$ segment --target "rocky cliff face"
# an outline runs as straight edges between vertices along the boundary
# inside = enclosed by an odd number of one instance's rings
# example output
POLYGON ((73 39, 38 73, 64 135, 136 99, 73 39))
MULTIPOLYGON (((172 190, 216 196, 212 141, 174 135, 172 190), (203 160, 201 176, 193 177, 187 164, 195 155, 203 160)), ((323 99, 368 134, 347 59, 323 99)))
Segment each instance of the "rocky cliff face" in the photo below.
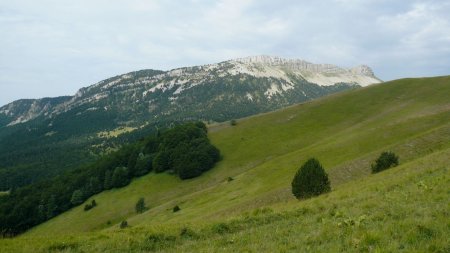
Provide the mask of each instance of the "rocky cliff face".
POLYGON ((53 111, 55 107, 70 100, 72 98, 69 96, 65 97, 50 98, 36 99, 24 99, 15 101, 7 105, 0 108, 0 115, 2 115, 9 120, 8 125, 14 125, 20 123, 26 122, 40 116, 47 116, 53 111))

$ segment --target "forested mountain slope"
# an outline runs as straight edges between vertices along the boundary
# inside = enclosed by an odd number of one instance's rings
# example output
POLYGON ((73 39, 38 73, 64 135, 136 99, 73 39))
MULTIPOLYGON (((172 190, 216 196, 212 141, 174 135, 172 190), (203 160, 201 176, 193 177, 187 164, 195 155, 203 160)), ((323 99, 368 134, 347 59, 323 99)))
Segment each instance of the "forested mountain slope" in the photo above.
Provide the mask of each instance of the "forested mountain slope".
POLYGON ((142 70, 116 76, 79 90, 74 96, 16 101, 0 108, 0 191, 27 184, 40 179, 54 176, 78 166, 94 160, 104 153, 118 148, 124 143, 134 141, 154 131, 158 127, 166 127, 175 122, 198 120, 208 122, 220 122, 275 110, 297 103, 311 100, 332 93, 380 82, 369 67, 363 66, 347 69, 328 64, 314 64, 300 60, 283 59, 278 57, 259 56, 226 61, 221 63, 175 69, 170 71, 142 70))

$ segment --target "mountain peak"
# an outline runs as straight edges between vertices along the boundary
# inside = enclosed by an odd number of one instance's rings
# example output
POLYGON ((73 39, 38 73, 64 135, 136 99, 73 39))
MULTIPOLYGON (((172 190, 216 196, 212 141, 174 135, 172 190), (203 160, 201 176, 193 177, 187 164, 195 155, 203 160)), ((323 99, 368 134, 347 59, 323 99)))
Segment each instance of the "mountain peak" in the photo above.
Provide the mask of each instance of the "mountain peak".
POLYGON ((358 65, 358 66, 351 68, 350 71, 355 74, 367 76, 371 77, 376 78, 373 71, 369 66, 365 65, 358 65))
POLYGON ((338 74, 349 74, 356 75, 365 76, 377 79, 373 72, 371 68, 366 65, 360 65, 353 68, 348 69, 344 68, 331 64, 316 64, 300 59, 294 59, 284 58, 276 56, 262 55, 258 55, 256 56, 252 56, 230 60, 232 62, 253 65, 264 65, 273 67, 278 66, 284 67, 291 70, 298 71, 305 71, 315 73, 338 74))

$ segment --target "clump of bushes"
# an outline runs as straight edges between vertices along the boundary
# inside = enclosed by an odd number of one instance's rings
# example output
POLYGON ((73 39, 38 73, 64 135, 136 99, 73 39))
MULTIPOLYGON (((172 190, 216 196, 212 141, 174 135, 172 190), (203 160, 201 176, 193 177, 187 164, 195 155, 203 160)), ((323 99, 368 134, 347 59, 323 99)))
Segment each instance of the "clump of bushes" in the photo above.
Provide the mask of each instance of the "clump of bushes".
POLYGON ((97 204, 95 200, 95 199, 91 201, 91 204, 86 204, 84 207, 84 211, 87 211, 97 206, 97 204))
POLYGON ((121 222, 119 226, 121 229, 127 228, 128 226, 128 222, 125 220, 121 222))
POLYGON ((201 122, 189 123, 175 127, 161 134, 159 138, 160 143, 156 149, 157 151, 152 162, 152 166, 155 172, 171 171, 178 175, 182 179, 187 179, 199 176, 204 172, 212 168, 216 162, 220 160, 220 153, 218 149, 211 144, 207 136, 207 130, 205 125, 201 122))
POLYGON ((222 235, 226 233, 230 233, 232 229, 231 228, 230 226, 225 223, 216 223, 218 224, 214 224, 211 229, 215 233, 222 235))
POLYGON ((236 126, 237 125, 237 121, 233 119, 233 120, 230 121, 230 125, 232 126, 236 126))
POLYGON ((331 189, 329 180, 327 174, 322 166, 317 159, 311 158, 304 164, 300 168, 295 175, 291 184, 292 186, 292 192, 296 198, 300 199, 319 195, 323 193, 329 192, 331 189))
POLYGON ((177 212, 181 210, 181 208, 177 205, 173 207, 173 212, 177 212))
POLYGON ((371 166, 372 173, 377 173, 386 169, 397 166, 399 163, 399 159, 397 155, 394 153, 389 151, 387 152, 382 152, 380 156, 376 159, 375 163, 371 166))

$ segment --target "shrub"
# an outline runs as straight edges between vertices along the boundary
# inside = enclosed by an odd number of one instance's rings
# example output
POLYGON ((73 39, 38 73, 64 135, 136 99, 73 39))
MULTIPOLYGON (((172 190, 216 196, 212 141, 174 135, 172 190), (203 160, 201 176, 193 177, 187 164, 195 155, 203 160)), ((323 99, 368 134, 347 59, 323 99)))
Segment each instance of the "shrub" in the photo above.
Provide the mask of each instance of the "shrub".
POLYGON ((97 206, 97 204, 95 200, 92 200, 91 204, 86 204, 84 207, 84 211, 87 211, 97 206))
POLYGON ((292 192, 297 199, 306 198, 319 195, 323 193, 331 191, 330 183, 327 175, 322 166, 317 159, 311 158, 298 170, 292 182, 292 192))
POLYGON ((141 197, 138 201, 135 206, 135 209, 137 213, 142 213, 148 209, 146 208, 144 198, 141 197))
POLYGON ((227 233, 231 232, 231 230, 230 226, 225 223, 216 223, 218 224, 214 224, 211 229, 214 233, 221 234, 221 235, 227 233))
POLYGON ((174 208, 173 206, 173 212, 177 212, 181 210, 181 209, 177 204, 174 208))
POLYGON ((195 239, 199 238, 199 235, 189 228, 185 227, 181 229, 180 233, 180 237, 190 239, 195 239))
POLYGON ((155 251, 165 249, 171 247, 175 245, 177 239, 176 236, 161 234, 163 233, 156 233, 158 234, 153 234, 149 235, 143 243, 142 245, 142 249, 148 251, 155 251))
POLYGON ((122 229, 128 227, 128 224, 126 220, 122 221, 120 224, 120 228, 122 229))
POLYGON ((397 166, 399 164, 399 160, 397 155, 394 153, 389 151, 387 152, 382 152, 375 162, 376 163, 371 166, 372 173, 375 173, 388 169, 388 168, 397 166))
POLYGON ((233 119, 233 120, 230 121, 230 125, 232 126, 236 126, 237 125, 237 121, 233 119))

